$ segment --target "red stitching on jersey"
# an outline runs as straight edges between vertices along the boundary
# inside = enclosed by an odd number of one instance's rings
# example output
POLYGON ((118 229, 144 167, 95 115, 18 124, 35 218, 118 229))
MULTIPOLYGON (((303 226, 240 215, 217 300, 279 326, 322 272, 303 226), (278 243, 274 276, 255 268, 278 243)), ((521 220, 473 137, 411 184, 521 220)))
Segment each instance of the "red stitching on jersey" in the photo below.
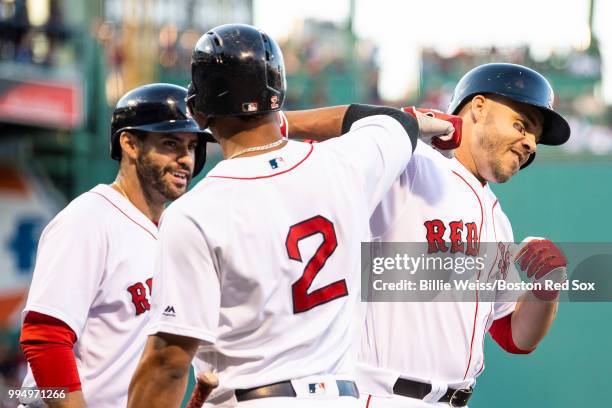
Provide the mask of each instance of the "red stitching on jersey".
POLYGON ((497 198, 492 207, 491 216, 492 214, 492 223, 494 231, 495 239, 496 243, 497 242, 497 238, 495 224, 494 210, 496 205, 497 205, 499 201, 497 198))
MULTIPOLYGON (((473 347, 475 335, 476 324, 478 313, 479 306, 479 302, 478 289, 476 291, 476 306, 474 315, 473 328, 470 345, 470 349, 468 363, 463 379, 465 380, 467 376, 471 362, 473 351, 473 347)), ((480 270, 477 277, 477 281, 478 280, 480 275, 480 270)))
MULTIPOLYGON (((483 370, 485 366, 484 359, 484 344, 487 331, 488 330, 484 330, 483 332, 482 343, 483 356, 482 363, 480 368, 475 375, 476 378, 483 370)), ((494 302, 491 302, 491 308, 486 320, 485 321, 485 325, 488 320, 493 312, 493 308, 494 302)))
POLYGON ((153 237, 157 241, 157 237, 146 228, 133 219, 122 210, 110 200, 102 194, 97 192, 92 191, 88 191, 91 193, 96 194, 102 197, 112 205, 130 220, 134 223, 140 227, 153 237))
MULTIPOLYGON (((479 306, 479 302, 478 289, 476 292, 476 305, 474 317, 473 328, 470 344, 470 349, 468 362, 464 376, 464 381, 467 376, 471 363, 472 356, 473 352, 473 347, 475 335, 476 324, 478 313, 479 306)), ((481 221, 479 233, 478 238, 478 251, 479 253, 480 246, 482 229, 484 221, 484 211, 482 203, 475 189, 460 174, 453 170, 451 171, 468 185, 475 195, 479 203, 481 211, 481 221)), ((479 279, 480 271, 478 273, 477 279, 479 279)))
MULTIPOLYGON (((491 216, 492 214, 492 222, 495 238, 496 243, 497 241, 495 223, 494 210, 499 201, 497 198, 492 207, 491 216)), ((484 356, 480 369, 476 372, 475 377, 477 377, 483 370, 485 365, 484 360, 484 356)), ((499 254, 496 254, 495 260, 489 272, 487 280, 488 280, 493 269, 494 268, 499 254)), ((487 315, 487 319, 485 320, 485 324, 489 319, 493 310, 494 302, 491 302, 491 306, 489 314, 487 315)), ((484 344, 487 331, 483 331, 482 344, 482 349, 484 352, 484 344)))
POLYGON ((464 179, 461 175, 453 170, 451 170, 451 171, 468 185, 475 195, 479 203, 481 211, 481 221, 478 239, 478 245, 480 245, 481 235, 483 225, 484 217, 484 212, 482 203, 479 196, 476 191, 471 185, 471 184, 464 179))
POLYGON ((248 180, 252 180, 269 178, 283 174, 293 170, 303 163, 311 154, 315 145, 311 144, 310 146, 310 150, 304 158, 299 162, 292 167, 288 169, 281 172, 269 175, 264 176, 250 177, 242 177, 220 176, 208 176, 205 178, 216 178, 225 179, 248 180))
POLYGON ((370 402, 372 395, 368 395, 368 400, 367 398, 366 407, 364 408, 369 408, 370 404, 370 402))

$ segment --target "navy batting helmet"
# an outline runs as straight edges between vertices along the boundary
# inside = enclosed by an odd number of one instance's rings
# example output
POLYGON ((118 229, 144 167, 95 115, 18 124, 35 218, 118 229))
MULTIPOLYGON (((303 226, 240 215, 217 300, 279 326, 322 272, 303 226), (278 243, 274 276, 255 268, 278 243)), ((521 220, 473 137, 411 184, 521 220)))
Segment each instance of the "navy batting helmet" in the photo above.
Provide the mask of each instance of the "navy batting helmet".
MULTIPOLYGON (((552 87, 546 78, 534 70, 520 65, 505 63, 489 63, 477 67, 471 70, 462 77, 456 87, 447 112, 454 115, 474 96, 480 94, 493 94, 502 96, 517 102, 527 104, 538 108, 542 113, 544 118, 543 131, 539 143, 549 145, 560 145, 566 142, 570 136, 570 127, 566 120, 558 113, 553 110, 554 95, 552 87)), ((530 164, 534 158, 533 154, 528 161, 524 164, 523 168, 530 164)))
POLYGON ((285 72, 282 52, 275 41, 257 28, 242 24, 228 24, 214 28, 202 36, 197 42, 192 57, 192 82, 189 88, 189 96, 188 101, 190 109, 208 116, 226 116, 253 115, 281 110, 285 98, 286 86, 285 72))
POLYGON ((185 100, 187 96, 187 89, 180 86, 163 83, 156 83, 138 87, 124 95, 117 103, 112 115, 110 148, 112 159, 121 160, 121 148, 119 142, 119 136, 124 131, 135 130, 156 133, 176 133, 181 132, 198 134, 199 138, 195 154, 195 161, 193 174, 194 178, 203 168, 206 160, 206 142, 212 140, 210 133, 200 129, 195 121, 188 115, 185 100))

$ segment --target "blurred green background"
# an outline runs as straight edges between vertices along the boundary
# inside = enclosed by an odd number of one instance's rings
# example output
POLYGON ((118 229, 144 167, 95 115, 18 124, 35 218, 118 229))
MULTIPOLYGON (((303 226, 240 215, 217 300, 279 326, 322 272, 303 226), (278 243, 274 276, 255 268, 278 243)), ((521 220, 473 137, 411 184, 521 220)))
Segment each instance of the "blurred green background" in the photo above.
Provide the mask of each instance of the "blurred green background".
MULTIPOLYGON (((564 302, 560 304, 558 316, 549 334, 531 355, 511 355, 502 350, 489 338, 485 344, 486 370, 479 378, 472 407, 571 407, 608 406, 609 389, 612 384, 612 354, 609 349, 611 334, 612 302, 579 303, 564 302)), ((608 213, 612 192, 606 180, 612 176, 612 163, 606 160, 575 160, 577 161, 539 160, 508 183, 495 186, 495 191, 504 210, 513 224, 515 239, 520 240, 527 236, 545 236, 557 242, 610 242, 612 219, 608 213)), ((607 265, 607 271, 612 273, 612 265, 607 265)))

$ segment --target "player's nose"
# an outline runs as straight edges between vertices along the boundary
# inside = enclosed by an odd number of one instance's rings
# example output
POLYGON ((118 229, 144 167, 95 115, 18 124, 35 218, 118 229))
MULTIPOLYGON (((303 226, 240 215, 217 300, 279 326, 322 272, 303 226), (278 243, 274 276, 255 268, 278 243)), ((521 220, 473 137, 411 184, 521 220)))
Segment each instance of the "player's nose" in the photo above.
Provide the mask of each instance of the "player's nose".
POLYGON ((528 155, 536 152, 537 148, 536 138, 535 134, 530 133, 526 133, 524 138, 522 139, 521 144, 523 148, 528 155))
POLYGON ((182 146, 178 152, 176 161, 183 167, 188 169, 192 172, 194 167, 195 161, 195 153, 193 149, 189 149, 189 146, 182 146))

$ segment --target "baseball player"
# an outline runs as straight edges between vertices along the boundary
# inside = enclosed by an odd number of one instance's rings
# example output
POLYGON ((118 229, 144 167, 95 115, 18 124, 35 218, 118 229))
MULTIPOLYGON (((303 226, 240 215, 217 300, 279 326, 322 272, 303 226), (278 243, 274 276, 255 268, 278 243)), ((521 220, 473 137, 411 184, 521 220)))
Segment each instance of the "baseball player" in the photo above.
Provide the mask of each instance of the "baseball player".
MULTIPOLYGON (((126 405, 128 384, 146 340, 144 329, 150 314, 154 253, 158 239, 157 224, 166 203, 186 193, 189 180, 203 168, 205 157, 205 135, 187 114, 185 102, 186 88, 168 84, 151 84, 134 89, 120 99, 113 111, 111 137, 111 157, 120 162, 117 178, 111 185, 101 184, 76 198, 50 222, 41 235, 33 278, 23 315, 24 319, 20 341, 29 365, 23 387, 62 388, 68 395, 55 401, 45 400, 50 407, 75 407, 114 408, 126 405)), ((24 405, 39 406, 40 402, 22 401, 24 405)))
MULTIPOLYGON (((552 109, 553 91, 547 80, 537 72, 519 65, 494 63, 480 66, 467 73, 457 85, 448 113, 462 117, 462 143, 455 151, 455 158, 449 160, 424 143, 418 143, 412 159, 375 211, 370 222, 373 240, 387 242, 427 242, 429 253, 477 255, 481 245, 493 242, 497 252, 486 254, 496 259, 481 273, 491 277, 517 274, 514 263, 539 283, 545 278, 559 283, 566 279, 566 259, 549 240, 528 238, 519 246, 511 245, 514 241, 511 225, 490 187, 489 182, 503 183, 534 160, 537 144, 560 145, 568 141, 570 130, 566 120, 552 109)), ((518 302, 505 300, 503 291, 494 299, 483 300, 476 291, 472 302, 374 302, 368 304, 365 330, 359 348, 358 384, 363 408, 391 407, 466 406, 477 378, 484 368, 484 337, 488 331, 507 352, 523 354, 533 351, 548 331, 556 315, 558 291, 536 290, 522 295, 518 302)), ((330 135, 317 134, 307 114, 286 112, 294 136, 306 135, 323 139, 330 135)), ((332 113, 318 112, 317 118, 336 115, 332 113)))
MULTIPOLYGON (((130 385, 129 407, 177 407, 184 393, 188 367, 194 356, 197 372, 213 371, 220 386, 210 395, 210 406, 287 407, 357 407, 359 394, 353 379, 354 358, 350 351, 354 333, 360 328, 359 275, 360 242, 369 238, 368 219, 382 196, 409 161, 420 127, 412 117, 394 108, 354 105, 344 109, 336 124, 347 136, 317 145, 288 141, 282 138, 276 113, 280 110, 286 93, 282 53, 273 39, 252 26, 232 24, 214 28, 199 39, 192 56, 192 77, 188 106, 200 127, 209 127, 222 148, 225 159, 186 195, 171 205, 161 218, 159 259, 156 269, 160 279, 154 296, 155 318, 143 356, 130 385)), ((453 129, 447 122, 432 120, 440 135, 452 134, 453 129)), ((429 141, 436 131, 420 134, 429 141)))

